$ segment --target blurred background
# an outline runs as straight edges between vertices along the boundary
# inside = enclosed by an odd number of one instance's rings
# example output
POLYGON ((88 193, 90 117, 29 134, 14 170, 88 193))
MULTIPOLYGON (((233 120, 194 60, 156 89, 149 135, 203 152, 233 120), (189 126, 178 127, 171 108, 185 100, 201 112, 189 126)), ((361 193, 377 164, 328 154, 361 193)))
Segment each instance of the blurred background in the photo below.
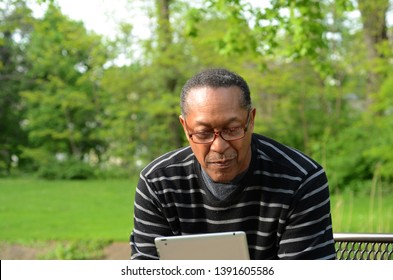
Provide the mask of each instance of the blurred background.
POLYGON ((248 81, 257 112, 255 131, 305 152, 323 165, 328 175, 332 197, 333 231, 338 232, 393 232, 393 0, 290 0, 286 1, 206 0, 193 1, 173 0, 71 1, 61 0, 0 0, 0 259, 129 259, 128 237, 132 229, 133 197, 139 172, 152 158, 187 144, 178 120, 180 91, 185 81, 197 72, 208 67, 225 67, 240 74, 248 81))

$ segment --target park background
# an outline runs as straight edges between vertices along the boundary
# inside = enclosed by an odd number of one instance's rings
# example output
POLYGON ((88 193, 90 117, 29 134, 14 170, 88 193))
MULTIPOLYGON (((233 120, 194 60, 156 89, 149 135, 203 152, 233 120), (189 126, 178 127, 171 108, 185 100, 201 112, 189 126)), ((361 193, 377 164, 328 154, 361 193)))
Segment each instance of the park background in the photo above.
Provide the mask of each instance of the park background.
MULTIPOLYGON (((266 1, 216 0, 183 1, 179 0, 128 0, 123 10, 129 17, 118 18, 116 26, 108 37, 86 27, 83 21, 74 19, 65 14, 57 1, 41 1, 1 0, 0 5, 0 258, 76 259, 129 258, 128 238, 133 224, 133 198, 139 171, 150 161, 160 154, 187 144, 178 120, 180 90, 185 81, 199 70, 209 67, 226 67, 240 74, 249 82, 254 105, 257 109, 255 131, 305 152, 325 167, 330 185, 334 232, 393 232, 393 44, 392 0, 274 0, 266 1), (121 255, 110 257, 106 251, 111 247, 121 255)), ((101 4, 104 0, 92 3, 91 12, 101 4)), ((114 20, 117 14, 109 14, 114 20)))

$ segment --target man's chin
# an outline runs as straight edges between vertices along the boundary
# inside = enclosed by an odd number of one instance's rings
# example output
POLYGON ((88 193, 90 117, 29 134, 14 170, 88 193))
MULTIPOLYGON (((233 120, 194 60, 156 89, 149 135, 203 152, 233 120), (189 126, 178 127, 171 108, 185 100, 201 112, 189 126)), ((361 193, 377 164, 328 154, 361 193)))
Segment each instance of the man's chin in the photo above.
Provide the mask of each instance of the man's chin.
POLYGON ((232 175, 227 172, 223 173, 217 172, 214 173, 209 175, 212 181, 216 182, 217 183, 222 183, 224 184, 229 183, 237 176, 232 175))

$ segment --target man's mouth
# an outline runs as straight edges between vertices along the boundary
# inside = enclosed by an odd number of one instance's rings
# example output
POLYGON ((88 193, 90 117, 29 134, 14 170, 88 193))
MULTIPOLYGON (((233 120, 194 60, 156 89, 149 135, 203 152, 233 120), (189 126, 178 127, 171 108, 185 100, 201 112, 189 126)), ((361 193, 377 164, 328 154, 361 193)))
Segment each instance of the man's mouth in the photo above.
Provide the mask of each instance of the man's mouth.
POLYGON ((230 159, 221 160, 211 161, 210 164, 216 166, 220 168, 225 168, 231 165, 234 159, 235 158, 228 158, 230 159))

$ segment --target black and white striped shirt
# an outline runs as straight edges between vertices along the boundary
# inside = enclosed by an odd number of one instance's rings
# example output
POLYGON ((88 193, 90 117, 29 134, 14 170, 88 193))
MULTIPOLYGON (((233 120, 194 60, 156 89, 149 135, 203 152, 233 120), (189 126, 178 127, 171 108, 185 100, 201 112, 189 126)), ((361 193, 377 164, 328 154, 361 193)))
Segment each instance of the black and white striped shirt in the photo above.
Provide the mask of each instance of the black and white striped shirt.
POLYGON ((183 148, 168 153, 158 158, 147 166, 141 173, 135 196, 134 213, 134 228, 130 238, 132 254, 131 259, 158 259, 153 239, 158 236, 165 236, 242 230, 246 232, 251 259, 334 259, 335 255, 330 208, 328 182, 323 168, 317 163, 300 152, 261 135, 254 134, 252 141, 252 159, 247 172, 240 181, 237 188, 221 201, 208 190, 202 177, 201 168, 190 147, 183 148))

